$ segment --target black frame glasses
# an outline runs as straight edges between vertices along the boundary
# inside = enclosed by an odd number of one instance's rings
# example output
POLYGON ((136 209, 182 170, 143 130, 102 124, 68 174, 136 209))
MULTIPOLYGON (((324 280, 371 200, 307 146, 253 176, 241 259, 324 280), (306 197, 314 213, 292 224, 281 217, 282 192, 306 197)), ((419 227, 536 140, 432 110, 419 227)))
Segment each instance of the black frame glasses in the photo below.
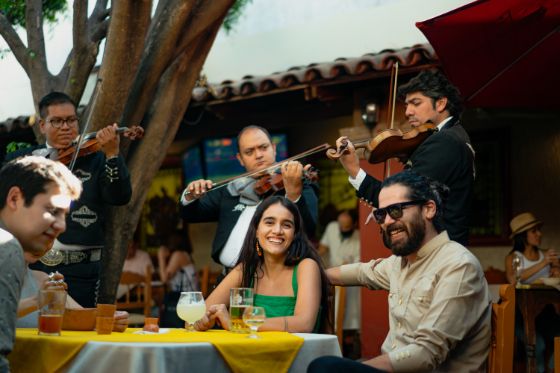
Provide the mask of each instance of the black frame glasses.
POLYGON ((65 123, 70 127, 76 126, 79 122, 79 118, 74 116, 71 117, 63 118, 54 117, 56 118, 48 119, 47 121, 52 127, 57 129, 61 128, 64 123, 65 123))
POLYGON ((422 205, 427 201, 421 200, 414 200, 412 201, 397 203, 387 206, 383 208, 379 208, 373 211, 373 215, 375 219, 378 224, 383 224, 385 220, 387 213, 393 219, 400 219, 403 215, 403 208, 415 205, 422 205))

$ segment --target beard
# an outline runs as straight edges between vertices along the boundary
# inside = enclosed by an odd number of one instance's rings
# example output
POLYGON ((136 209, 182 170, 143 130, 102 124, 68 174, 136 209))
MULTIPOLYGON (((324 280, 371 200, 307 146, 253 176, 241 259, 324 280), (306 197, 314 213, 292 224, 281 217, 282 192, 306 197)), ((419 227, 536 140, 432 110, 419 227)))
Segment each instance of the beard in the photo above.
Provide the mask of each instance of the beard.
POLYGON ((394 223, 387 227, 387 229, 383 231, 383 241, 386 247, 390 249, 395 256, 406 256, 411 254, 418 250, 425 237, 425 223, 421 217, 417 216, 416 219, 412 220, 408 228, 404 223, 394 223), (402 229, 407 234, 408 238, 399 242, 393 243, 390 233, 398 229, 402 229))

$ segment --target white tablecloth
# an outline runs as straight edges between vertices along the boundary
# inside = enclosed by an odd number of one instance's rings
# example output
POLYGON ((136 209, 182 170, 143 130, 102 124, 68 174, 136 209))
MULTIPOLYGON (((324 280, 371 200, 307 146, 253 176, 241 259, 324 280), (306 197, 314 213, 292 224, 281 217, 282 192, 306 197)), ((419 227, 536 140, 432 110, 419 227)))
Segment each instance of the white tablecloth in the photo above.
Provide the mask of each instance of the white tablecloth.
MULTIPOLYGON (((214 373, 229 372, 229 368, 217 350, 209 343, 122 343, 100 342, 88 342, 65 370, 67 372, 81 373, 86 372, 159 372, 165 373, 182 372, 209 372, 214 373)), ((304 338, 304 342, 288 372, 295 373, 305 373, 308 366, 312 360, 318 357, 328 355, 341 356, 340 350, 336 336, 332 335, 298 333, 294 334, 304 338)))

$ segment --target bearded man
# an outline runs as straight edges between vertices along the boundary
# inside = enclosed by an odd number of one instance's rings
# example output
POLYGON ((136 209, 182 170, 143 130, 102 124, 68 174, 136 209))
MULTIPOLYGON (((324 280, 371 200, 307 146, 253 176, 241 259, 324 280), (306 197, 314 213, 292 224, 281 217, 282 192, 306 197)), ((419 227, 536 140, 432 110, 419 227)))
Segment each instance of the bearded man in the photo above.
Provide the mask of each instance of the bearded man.
POLYGON ((308 372, 475 372, 484 371, 489 347, 491 331, 491 305, 486 281, 480 264, 476 257, 460 244, 451 240, 443 227, 443 208, 448 192, 448 188, 408 169, 385 180, 379 194, 379 208, 373 212, 375 219, 380 226, 385 246, 394 254, 387 258, 374 260, 368 263, 356 263, 328 269, 327 275, 332 285, 351 286, 361 285, 373 289, 383 289, 388 291, 390 329, 382 347, 382 354, 370 360, 360 363, 347 359, 327 357, 317 359, 308 367, 308 372))

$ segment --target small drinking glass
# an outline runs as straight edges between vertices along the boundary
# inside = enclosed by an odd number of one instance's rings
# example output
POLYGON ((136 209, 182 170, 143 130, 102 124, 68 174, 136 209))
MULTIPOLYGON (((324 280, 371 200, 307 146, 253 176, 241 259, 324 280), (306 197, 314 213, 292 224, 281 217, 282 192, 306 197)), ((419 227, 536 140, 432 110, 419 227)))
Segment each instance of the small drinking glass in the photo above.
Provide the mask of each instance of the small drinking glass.
POLYGON ((521 279, 522 265, 520 257, 516 255, 514 255, 512 263, 512 266, 514 271, 516 282, 515 286, 519 288, 521 284, 521 279))
POLYGON ((179 318, 185 321, 186 325, 186 330, 190 332, 194 331, 194 323, 199 320, 203 317, 206 311, 206 306, 201 292, 181 292, 181 294, 176 308, 179 318))
POLYGON ((265 322, 266 316, 265 310, 263 307, 255 306, 250 306, 245 309, 243 316, 243 322, 250 327, 251 334, 246 338, 251 338, 256 339, 261 338, 257 334, 258 328, 265 322))

